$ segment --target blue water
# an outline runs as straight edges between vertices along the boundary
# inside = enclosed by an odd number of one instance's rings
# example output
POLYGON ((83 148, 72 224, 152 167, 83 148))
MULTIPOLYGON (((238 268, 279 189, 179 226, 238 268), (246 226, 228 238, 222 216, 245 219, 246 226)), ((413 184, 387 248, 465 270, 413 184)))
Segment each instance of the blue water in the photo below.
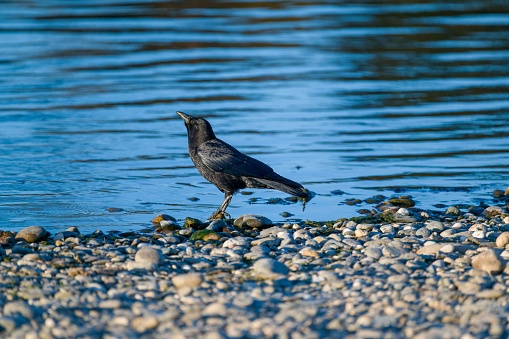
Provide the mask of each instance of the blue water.
POLYGON ((295 219, 330 220, 357 215, 358 209, 374 207, 368 204, 345 206, 345 199, 411 194, 420 208, 490 201, 492 190, 509 187, 509 6, 501 2, 358 2, 318 1, 313 2, 247 1, 166 2, 152 1, 77 1, 34 2, 12 1, 0 3, 0 229, 15 230, 31 225, 43 225, 53 232, 74 225, 82 231, 139 229, 148 226, 155 215, 165 213, 180 219, 189 216, 205 219, 221 204, 224 195, 199 175, 187 154, 186 129, 174 111, 208 117, 218 136, 318 194, 302 211, 302 204, 266 204, 273 199, 288 197, 282 192, 251 189, 252 195, 235 195, 228 211, 233 217, 254 212, 282 222, 281 212, 293 213, 295 219), (340 189, 344 195, 331 194, 340 189))

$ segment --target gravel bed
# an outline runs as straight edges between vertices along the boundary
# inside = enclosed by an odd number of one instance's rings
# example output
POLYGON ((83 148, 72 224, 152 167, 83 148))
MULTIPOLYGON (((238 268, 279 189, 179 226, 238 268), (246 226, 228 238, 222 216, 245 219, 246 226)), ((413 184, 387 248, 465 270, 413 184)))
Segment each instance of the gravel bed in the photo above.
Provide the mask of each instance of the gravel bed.
POLYGON ((40 226, 28 227, 17 233, 0 230, 0 336, 12 338, 248 338, 504 338, 508 338, 509 292, 509 218, 505 199, 502 204, 465 209, 452 206, 438 213, 388 203, 377 206, 378 211, 356 218, 322 222, 299 221, 275 225, 263 216, 243 215, 234 222, 221 220, 203 222, 190 218, 180 222, 162 214, 154 219, 155 227, 137 232, 123 232, 81 234, 75 226, 53 235, 40 226))

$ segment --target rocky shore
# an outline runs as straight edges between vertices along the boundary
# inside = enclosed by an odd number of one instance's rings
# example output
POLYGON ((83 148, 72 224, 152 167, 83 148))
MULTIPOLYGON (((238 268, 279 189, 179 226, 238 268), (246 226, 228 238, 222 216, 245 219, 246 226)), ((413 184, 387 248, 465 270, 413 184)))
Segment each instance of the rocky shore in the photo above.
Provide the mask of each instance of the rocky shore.
POLYGON ((0 232, 0 336, 8 338, 239 338, 507 338, 509 334, 509 234, 508 195, 501 194, 491 206, 449 206, 440 211, 425 211, 414 208, 410 198, 405 197, 383 202, 360 217, 326 222, 298 221, 275 225, 263 216, 245 215, 233 220, 217 220, 204 222, 190 217, 180 222, 162 214, 153 220, 155 226, 139 232, 119 232, 83 234, 73 227, 56 234, 49 234, 43 227, 31 226, 15 234, 6 230, 0 232))

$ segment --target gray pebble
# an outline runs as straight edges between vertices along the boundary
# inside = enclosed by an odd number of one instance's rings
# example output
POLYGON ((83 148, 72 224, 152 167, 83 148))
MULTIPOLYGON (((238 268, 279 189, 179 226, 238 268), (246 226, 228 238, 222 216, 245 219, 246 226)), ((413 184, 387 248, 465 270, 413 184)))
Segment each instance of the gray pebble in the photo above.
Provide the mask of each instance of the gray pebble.
POLYGON ((373 258, 378 260, 382 255, 382 249, 378 247, 367 247, 365 251, 366 256, 373 258))
POLYGON ((438 221, 430 221, 426 226, 427 229, 433 232, 440 232, 444 230, 444 227, 442 223, 438 221))
POLYGON ((257 228, 264 228, 273 225, 273 222, 269 219, 263 216, 251 214, 247 214, 237 218, 234 222, 234 226, 242 228, 242 227, 257 228))
POLYGON ((278 278, 283 275, 288 275, 289 271, 288 267, 281 263, 271 258, 261 258, 256 261, 253 266, 253 272, 258 278, 265 279, 274 279, 278 278))

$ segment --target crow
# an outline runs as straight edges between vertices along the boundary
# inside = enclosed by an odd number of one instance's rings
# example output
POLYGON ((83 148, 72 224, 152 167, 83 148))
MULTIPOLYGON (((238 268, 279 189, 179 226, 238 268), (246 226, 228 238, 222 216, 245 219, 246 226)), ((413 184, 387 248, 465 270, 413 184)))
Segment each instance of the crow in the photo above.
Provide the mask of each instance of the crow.
POLYGON ((235 193, 240 189, 247 188, 267 188, 274 189, 302 198, 306 201, 311 198, 310 192, 298 183, 283 177, 275 172, 272 168, 262 162, 242 153, 227 143, 217 138, 209 122, 201 117, 196 117, 177 111, 177 115, 184 120, 188 135, 188 151, 195 166, 201 175, 208 181, 215 185, 225 196, 223 203, 218 208, 208 219, 212 220, 227 214, 226 209, 235 193))

